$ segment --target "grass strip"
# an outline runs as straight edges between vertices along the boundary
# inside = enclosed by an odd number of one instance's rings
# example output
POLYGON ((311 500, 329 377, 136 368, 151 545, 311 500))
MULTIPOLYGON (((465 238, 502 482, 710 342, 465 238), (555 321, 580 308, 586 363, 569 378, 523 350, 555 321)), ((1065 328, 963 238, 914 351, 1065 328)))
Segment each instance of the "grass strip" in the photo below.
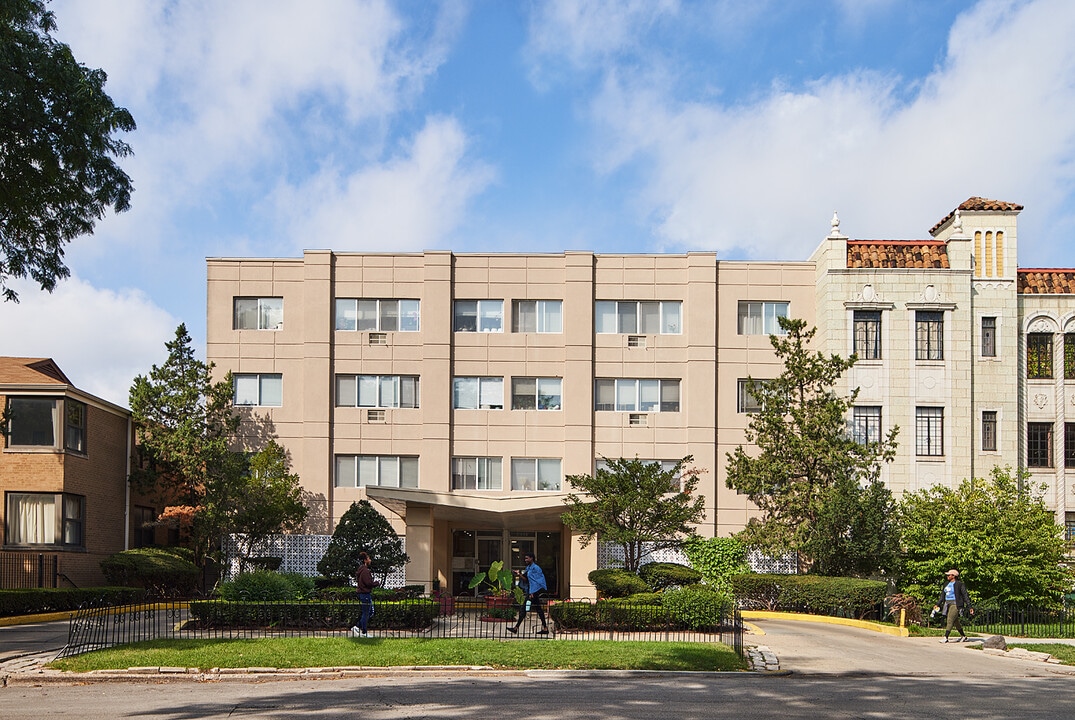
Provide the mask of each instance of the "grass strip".
POLYGON ((105 649, 55 661, 49 667, 76 672, 134 667, 185 667, 206 670, 213 668, 271 667, 282 668, 365 666, 373 667, 462 665, 467 666, 489 666, 500 669, 620 669, 698 671, 743 670, 746 664, 727 645, 716 643, 637 642, 627 641, 508 641, 473 639, 433 639, 272 638, 249 640, 156 640, 105 649))
POLYGON ((1008 644, 1008 648, 1022 648, 1030 651, 1047 653, 1057 658, 1065 665, 1075 665, 1075 646, 1061 643, 1019 643, 1017 644, 1008 644))

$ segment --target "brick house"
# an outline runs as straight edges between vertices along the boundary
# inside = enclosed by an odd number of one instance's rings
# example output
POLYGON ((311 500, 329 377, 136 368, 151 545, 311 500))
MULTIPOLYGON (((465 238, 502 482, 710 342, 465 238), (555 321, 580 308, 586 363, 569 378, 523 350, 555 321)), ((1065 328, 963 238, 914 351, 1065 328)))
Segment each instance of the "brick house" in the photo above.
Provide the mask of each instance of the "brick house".
POLYGON ((112 553, 154 542, 157 529, 142 526, 156 517, 158 509, 131 495, 127 481, 132 444, 131 412, 76 388, 52 359, 0 357, 0 407, 3 413, 3 448, 0 454, 0 523, 3 527, 3 546, 0 550, 0 588, 71 586, 83 587, 104 584, 99 562, 112 553))

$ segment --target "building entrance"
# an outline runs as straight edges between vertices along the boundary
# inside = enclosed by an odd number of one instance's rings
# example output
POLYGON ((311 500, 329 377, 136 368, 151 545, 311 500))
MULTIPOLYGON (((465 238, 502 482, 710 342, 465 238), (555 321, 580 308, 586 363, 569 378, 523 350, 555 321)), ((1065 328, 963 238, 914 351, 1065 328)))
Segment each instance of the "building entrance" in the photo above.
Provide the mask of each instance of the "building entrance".
POLYGON ((533 553, 546 578, 550 596, 556 597, 560 594, 558 580, 562 568, 561 547, 561 536, 560 532, 491 530, 457 530, 453 530, 452 585, 452 595, 477 594, 477 590, 468 589, 471 578, 479 572, 487 572, 491 563, 500 560, 510 570, 522 570, 525 565, 523 555, 533 553))

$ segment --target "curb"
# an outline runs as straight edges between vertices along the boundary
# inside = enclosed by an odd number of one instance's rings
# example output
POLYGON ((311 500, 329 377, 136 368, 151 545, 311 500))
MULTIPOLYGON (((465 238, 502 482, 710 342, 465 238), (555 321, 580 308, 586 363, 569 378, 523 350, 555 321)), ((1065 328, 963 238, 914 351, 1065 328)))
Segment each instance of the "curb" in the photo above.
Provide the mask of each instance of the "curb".
POLYGON ((899 637, 909 637, 909 631, 905 628, 877 624, 873 622, 843 618, 771 611, 755 611, 749 610, 740 612, 744 620, 765 619, 788 620, 802 622, 809 622, 850 626, 899 637))

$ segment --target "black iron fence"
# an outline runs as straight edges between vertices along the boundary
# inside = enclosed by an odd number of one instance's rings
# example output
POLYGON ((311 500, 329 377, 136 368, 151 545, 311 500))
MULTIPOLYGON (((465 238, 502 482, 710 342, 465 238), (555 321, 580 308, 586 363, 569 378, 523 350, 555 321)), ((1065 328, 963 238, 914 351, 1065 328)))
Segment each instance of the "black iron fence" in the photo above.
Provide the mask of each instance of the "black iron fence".
POLYGON ((18 552, 0 552, 0 589, 50 588, 57 588, 59 566, 57 554, 18 552))
MULTIPOLYGON (((375 602, 368 628, 371 637, 481 638, 505 640, 592 639, 716 642, 728 644, 741 656, 743 652, 743 622, 737 610, 730 608, 717 617, 678 617, 656 604, 621 601, 552 601, 544 608, 549 633, 545 634, 535 608, 526 613, 515 634, 509 631, 518 621, 519 606, 497 606, 481 598, 424 597, 375 602)), ((363 606, 356 600, 343 601, 263 602, 237 602, 205 600, 79 609, 71 619, 68 643, 59 656, 68 656, 102 648, 148 640, 189 638, 234 639, 277 637, 347 637, 359 620, 363 606)))
MULTIPOLYGON (((1075 638, 1075 608, 1069 607, 1044 608, 1019 605, 984 605, 976 607, 973 615, 965 611, 961 617, 961 623, 968 632, 1030 638, 1075 638)), ((945 627, 946 619, 942 612, 924 618, 928 627, 945 627)))

